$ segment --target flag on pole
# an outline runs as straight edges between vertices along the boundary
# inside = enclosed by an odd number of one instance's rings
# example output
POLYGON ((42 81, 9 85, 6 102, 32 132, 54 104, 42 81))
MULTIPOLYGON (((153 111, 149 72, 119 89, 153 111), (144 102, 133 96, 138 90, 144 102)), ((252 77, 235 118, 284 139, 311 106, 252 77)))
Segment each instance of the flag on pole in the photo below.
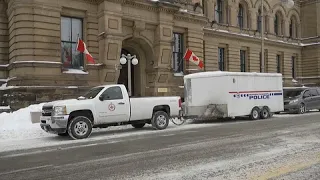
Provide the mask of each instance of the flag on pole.
POLYGON ((185 52, 184 58, 186 61, 190 61, 197 65, 198 67, 202 69, 204 66, 203 61, 200 60, 191 50, 187 49, 186 54, 185 52))
POLYGON ((84 53, 88 62, 95 63, 95 62, 92 56, 88 51, 86 47, 86 45, 79 37, 78 39, 77 50, 81 52, 82 53, 84 53))

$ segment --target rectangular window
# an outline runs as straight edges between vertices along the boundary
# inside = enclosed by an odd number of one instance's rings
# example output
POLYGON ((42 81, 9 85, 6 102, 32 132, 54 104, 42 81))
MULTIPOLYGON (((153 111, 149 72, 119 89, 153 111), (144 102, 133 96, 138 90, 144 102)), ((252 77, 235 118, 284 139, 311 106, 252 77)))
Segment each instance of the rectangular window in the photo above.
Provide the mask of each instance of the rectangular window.
POLYGON ((262 56, 260 51, 259 55, 260 67, 260 72, 263 72, 262 67, 262 56))
POLYGON ((173 68, 175 73, 179 73, 183 74, 183 69, 184 65, 183 60, 183 51, 184 47, 183 42, 183 34, 179 33, 173 33, 174 43, 172 47, 173 54, 173 58, 172 62, 173 68))
POLYGON ((218 48, 218 58, 219 70, 221 71, 225 71, 225 48, 218 48))
POLYGON ((260 14, 257 18, 257 31, 260 32, 261 32, 261 18, 260 14))
POLYGON ((277 73, 281 73, 281 55, 277 54, 276 57, 277 71, 277 73))
POLYGON ((289 37, 292 38, 293 36, 293 24, 291 19, 289 27, 289 37))
POLYGON ((240 68, 241 72, 246 72, 246 51, 244 50, 240 50, 240 68))
POLYGON ((242 4, 239 5, 238 16, 238 22, 240 29, 243 29, 244 27, 244 9, 242 5, 242 4))
POLYGON ((61 17, 61 57, 63 65, 64 68, 71 69, 83 69, 84 63, 84 58, 83 54, 76 50, 77 46, 78 38, 84 39, 83 38, 83 24, 82 19, 69 17, 61 17))
POLYGON ((222 20, 223 13, 222 11, 223 7, 223 3, 222 0, 217 0, 217 5, 215 7, 215 14, 217 23, 222 23, 223 18, 222 20))
POLYGON ((296 79, 294 78, 296 78, 296 72, 295 70, 296 66, 295 68, 296 64, 295 61, 296 63, 295 56, 292 56, 292 60, 291 58, 292 64, 292 78, 296 79))

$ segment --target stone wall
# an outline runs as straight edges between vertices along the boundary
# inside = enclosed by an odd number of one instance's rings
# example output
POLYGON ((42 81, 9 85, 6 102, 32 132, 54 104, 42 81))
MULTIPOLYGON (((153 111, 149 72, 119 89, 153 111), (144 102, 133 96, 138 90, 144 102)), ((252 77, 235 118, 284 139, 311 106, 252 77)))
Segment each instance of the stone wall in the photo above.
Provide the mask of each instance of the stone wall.
POLYGON ((11 109, 14 110, 25 107, 31 104, 35 104, 47 102, 54 100, 69 99, 76 98, 82 95, 89 90, 90 87, 77 87, 79 88, 73 87, 22 87, 18 88, 9 89, 1 91, 0 92, 0 102, 5 102, 2 104, 8 105, 10 104, 11 109))
POLYGON ((5 83, 8 76, 7 67, 8 61, 9 45, 8 41, 9 37, 8 26, 8 19, 6 13, 7 6, 5 2, 2 0, 0 0, 0 86, 5 83))

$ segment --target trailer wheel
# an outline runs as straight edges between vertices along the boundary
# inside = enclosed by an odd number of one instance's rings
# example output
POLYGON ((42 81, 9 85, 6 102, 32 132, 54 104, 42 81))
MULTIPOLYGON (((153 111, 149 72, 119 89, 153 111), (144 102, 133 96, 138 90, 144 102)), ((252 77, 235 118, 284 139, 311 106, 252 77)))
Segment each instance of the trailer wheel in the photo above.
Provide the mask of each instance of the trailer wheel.
POLYGON ((266 119, 270 117, 271 116, 270 113, 269 108, 266 106, 264 106, 261 111, 260 113, 261 119, 266 119))
POLYGON ((251 120, 258 120, 260 117, 260 109, 258 107, 254 107, 251 112, 250 117, 251 120))

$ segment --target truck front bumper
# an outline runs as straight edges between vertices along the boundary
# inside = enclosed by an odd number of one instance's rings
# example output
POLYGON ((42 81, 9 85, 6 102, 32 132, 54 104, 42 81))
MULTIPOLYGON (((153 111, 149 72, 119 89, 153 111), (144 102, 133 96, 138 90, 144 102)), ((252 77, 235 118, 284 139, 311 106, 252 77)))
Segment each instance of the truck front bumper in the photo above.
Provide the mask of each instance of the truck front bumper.
POLYGON ((65 115, 63 116, 53 116, 55 117, 47 116, 41 116, 40 119, 40 127, 45 131, 49 133, 58 134, 64 133, 67 131, 67 127, 68 123, 69 115, 65 115))

